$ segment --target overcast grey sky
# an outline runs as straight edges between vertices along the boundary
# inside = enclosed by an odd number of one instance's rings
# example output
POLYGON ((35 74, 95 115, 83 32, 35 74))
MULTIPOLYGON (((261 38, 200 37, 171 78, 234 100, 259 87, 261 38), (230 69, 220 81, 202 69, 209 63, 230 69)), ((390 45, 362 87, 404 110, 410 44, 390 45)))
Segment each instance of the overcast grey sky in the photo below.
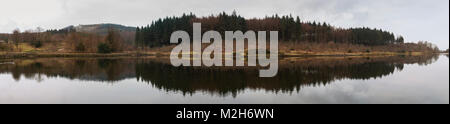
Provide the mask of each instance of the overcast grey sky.
POLYGON ((339 27, 358 27, 365 26, 373 28, 379 28, 393 32, 397 35, 401 35, 405 37, 406 41, 413 42, 421 40, 430 41, 438 45, 441 49, 448 48, 449 44, 449 0, 0 0, 0 33, 10 32, 18 27, 22 30, 35 28, 39 26, 45 29, 58 29, 71 25, 105 23, 116 23, 131 26, 140 26, 145 25, 156 19, 167 16, 178 16, 184 13, 192 12, 199 16, 204 16, 213 14, 217 14, 224 11, 230 13, 235 10, 241 15, 247 18, 259 17, 263 17, 267 15, 278 14, 282 15, 287 14, 297 15, 306 21, 325 21, 339 27))

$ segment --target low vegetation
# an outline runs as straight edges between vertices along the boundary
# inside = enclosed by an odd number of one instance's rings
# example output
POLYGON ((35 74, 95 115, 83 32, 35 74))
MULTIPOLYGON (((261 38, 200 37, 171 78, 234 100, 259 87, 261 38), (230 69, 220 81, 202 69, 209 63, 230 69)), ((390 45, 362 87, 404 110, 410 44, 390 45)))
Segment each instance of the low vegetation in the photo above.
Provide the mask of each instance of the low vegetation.
POLYGON ((113 50, 111 49, 110 45, 109 45, 105 43, 100 43, 98 46, 98 53, 103 53, 104 54, 108 53, 112 53, 113 50))

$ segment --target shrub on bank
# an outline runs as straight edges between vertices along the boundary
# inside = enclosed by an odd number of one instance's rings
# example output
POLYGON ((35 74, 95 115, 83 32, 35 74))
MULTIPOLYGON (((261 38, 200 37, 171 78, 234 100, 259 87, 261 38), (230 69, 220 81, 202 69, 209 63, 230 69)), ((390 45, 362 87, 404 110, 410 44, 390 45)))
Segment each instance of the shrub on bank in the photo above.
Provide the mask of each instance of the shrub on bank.
POLYGON ((29 43, 35 48, 39 48, 43 46, 43 43, 40 41, 37 41, 29 43))
POLYGON ((104 53, 104 54, 108 53, 112 53, 112 49, 111 49, 110 45, 109 45, 105 43, 100 43, 98 46, 98 53, 104 53))
POLYGON ((13 50, 12 46, 13 47, 12 45, 5 43, 0 43, 0 51, 11 51, 13 50))
POLYGON ((75 49, 77 52, 84 52, 86 49, 84 44, 80 42, 81 43, 78 43, 75 49))

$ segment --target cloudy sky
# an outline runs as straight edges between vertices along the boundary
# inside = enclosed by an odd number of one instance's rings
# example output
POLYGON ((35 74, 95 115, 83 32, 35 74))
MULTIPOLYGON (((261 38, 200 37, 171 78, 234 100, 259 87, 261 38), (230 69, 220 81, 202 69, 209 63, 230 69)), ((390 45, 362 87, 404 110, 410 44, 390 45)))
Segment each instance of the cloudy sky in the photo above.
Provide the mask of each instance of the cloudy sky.
POLYGON ((17 28, 24 30, 39 27, 46 29, 58 29, 71 25, 105 23, 116 23, 131 26, 140 26, 145 25, 156 19, 167 16, 176 16, 186 13, 192 12, 199 16, 205 16, 218 13, 224 11, 230 13, 235 10, 241 15, 247 18, 259 17, 263 17, 267 15, 278 14, 282 15, 287 14, 297 15, 306 21, 325 21, 339 27, 359 27, 364 26, 374 28, 379 28, 393 32, 397 35, 401 35, 405 37, 407 41, 413 42, 421 40, 431 41, 436 44, 442 49, 448 48, 449 44, 449 0, 0 0, 0 33, 10 32, 17 28))

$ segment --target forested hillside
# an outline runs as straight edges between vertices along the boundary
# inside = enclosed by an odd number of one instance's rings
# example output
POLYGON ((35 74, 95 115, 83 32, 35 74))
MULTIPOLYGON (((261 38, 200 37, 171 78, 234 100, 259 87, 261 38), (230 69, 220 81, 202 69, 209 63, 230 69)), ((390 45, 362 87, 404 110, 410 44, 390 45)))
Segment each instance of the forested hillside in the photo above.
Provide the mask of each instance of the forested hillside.
POLYGON ((404 41, 403 36, 396 37, 392 32, 384 31, 380 29, 375 29, 363 27, 361 28, 349 28, 351 29, 338 28, 326 23, 305 21, 298 17, 273 15, 274 16, 267 17, 260 19, 256 18, 250 19, 245 19, 244 17, 240 16, 234 12, 231 14, 222 13, 217 15, 205 17, 198 17, 192 14, 184 14, 179 17, 167 17, 163 19, 159 19, 146 26, 138 27, 136 31, 136 44, 140 46, 146 46, 155 47, 169 44, 170 36, 173 31, 182 30, 189 32, 192 36, 192 23, 197 22, 202 23, 202 32, 213 30, 221 32, 223 35, 225 31, 235 31, 239 30, 244 32, 249 30, 258 31, 279 31, 279 36, 280 42, 302 42, 325 43, 333 42, 336 43, 345 43, 366 45, 371 46, 393 44, 403 43, 404 41))

